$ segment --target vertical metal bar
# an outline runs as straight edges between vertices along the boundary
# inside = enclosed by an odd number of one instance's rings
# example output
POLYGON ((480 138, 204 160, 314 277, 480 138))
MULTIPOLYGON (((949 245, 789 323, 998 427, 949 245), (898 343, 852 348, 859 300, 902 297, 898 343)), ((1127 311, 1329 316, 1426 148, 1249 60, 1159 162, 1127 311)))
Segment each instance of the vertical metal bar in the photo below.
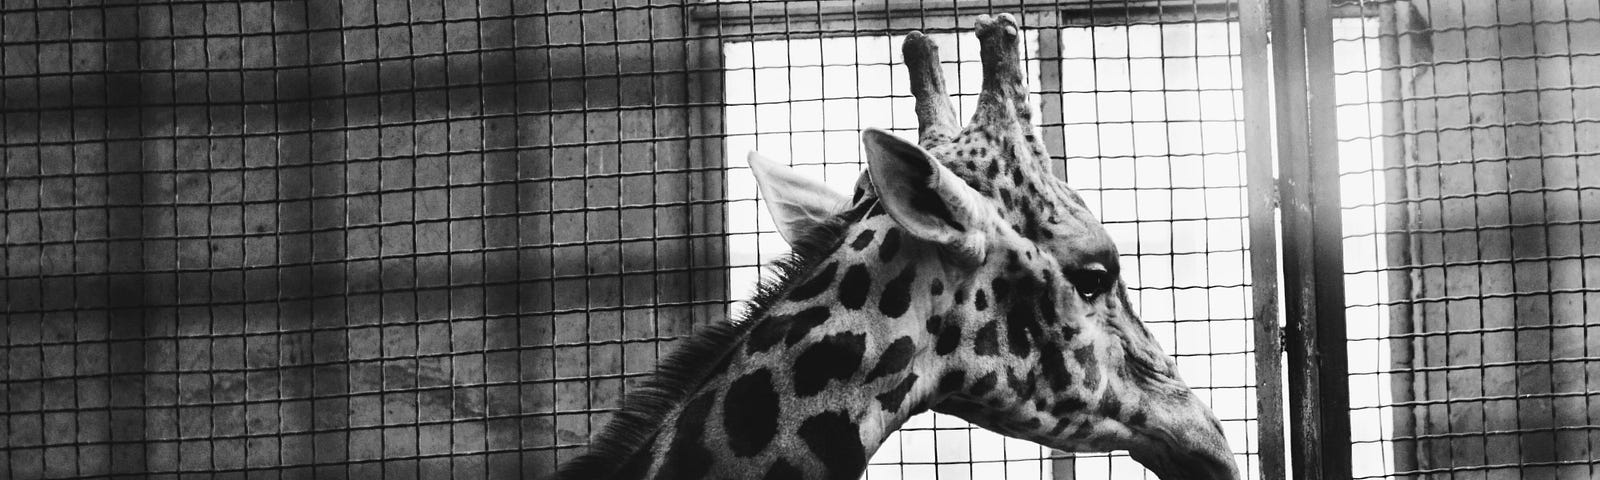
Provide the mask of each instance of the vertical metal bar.
POLYGON ((1047 151, 1052 157, 1048 164, 1054 174, 1064 179, 1066 170, 1064 155, 1066 145, 1062 94, 1062 59, 1061 30, 1057 12, 1053 11, 1028 13, 1031 21, 1046 26, 1036 30, 1038 34, 1037 53, 1040 69, 1038 73, 1040 81, 1040 116, 1035 122, 1041 131, 1047 151))
POLYGON ((1277 193, 1273 171, 1271 53, 1268 37, 1268 0, 1243 0, 1239 6, 1240 34, 1249 228, 1249 241, 1256 383, 1260 475, 1263 480, 1284 479, 1286 474, 1284 445, 1282 328, 1280 324, 1276 221, 1277 193))
POLYGON ((1308 60, 1306 72, 1309 86, 1308 137, 1311 141, 1309 183, 1312 214, 1312 250, 1302 257, 1313 261, 1314 297, 1316 339, 1311 358, 1318 358, 1319 384, 1322 394, 1319 414, 1323 436, 1317 448, 1323 457, 1324 479, 1347 479, 1351 477, 1351 456, 1349 403, 1348 338, 1346 331, 1340 161, 1337 148, 1336 95, 1333 71, 1332 11, 1329 0, 1312 0, 1306 12, 1306 56, 1308 60))
MULTIPOLYGON (((1039 126, 1048 152, 1052 157, 1048 164, 1054 174, 1065 180, 1066 170, 1064 155, 1065 150, 1064 117, 1062 102, 1062 57, 1061 32, 1057 11, 1029 12, 1027 17, 1031 22, 1047 26, 1038 29, 1037 52, 1034 58, 1039 60, 1040 98, 1040 114, 1035 123, 1039 126), (1055 158, 1063 158, 1058 166, 1055 158)), ((1073 454, 1057 450, 1051 452, 1049 458, 1050 478, 1054 480, 1071 480, 1076 478, 1076 458, 1073 454)))
POLYGON ((684 164, 693 172, 684 181, 689 201, 684 208, 689 225, 683 226, 683 232, 691 238, 687 250, 690 281, 685 298, 689 299, 689 322, 676 323, 667 337, 687 334, 692 326, 712 323, 727 316, 729 262, 727 244, 725 169, 727 165, 724 145, 726 138, 724 85, 722 77, 724 32, 720 23, 696 23, 685 16, 682 27, 686 37, 697 37, 683 42, 688 66, 686 100, 689 105, 701 105, 688 108, 690 146, 685 154, 691 154, 684 164))
POLYGON ((1293 478, 1312 480, 1348 479, 1351 475, 1346 340, 1344 319, 1342 237, 1339 198, 1339 169, 1335 137, 1330 6, 1326 0, 1281 0, 1270 3, 1276 100, 1280 205, 1283 234, 1283 268, 1291 415, 1300 420, 1290 424, 1293 478))

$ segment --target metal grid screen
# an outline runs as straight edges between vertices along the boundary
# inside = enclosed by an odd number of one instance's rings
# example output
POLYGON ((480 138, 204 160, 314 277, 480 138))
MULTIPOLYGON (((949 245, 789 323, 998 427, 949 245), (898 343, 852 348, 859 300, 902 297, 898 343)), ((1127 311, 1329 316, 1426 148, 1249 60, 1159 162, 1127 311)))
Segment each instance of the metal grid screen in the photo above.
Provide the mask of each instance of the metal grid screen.
MULTIPOLYGON (((869 126, 906 129, 912 117, 894 34, 913 26, 937 33, 958 59, 947 67, 967 105, 976 89, 975 42, 961 37, 975 15, 1009 10, 968 8, 885 17, 857 11, 789 18, 781 1, 699 6, 692 2, 363 1, 178 3, 132 6, 7 1, 0 27, 4 90, 5 441, 0 453, 7 478, 193 473, 270 478, 401 478, 538 476, 577 454, 623 396, 691 326, 724 320, 754 280, 754 267, 781 251, 738 158, 752 146, 847 182, 859 171, 857 130, 869 126)), ((1247 371, 1249 344, 1176 339, 1247 339, 1238 132, 1235 26, 1226 11, 1108 9, 1024 15, 1035 86, 1060 173, 1073 176, 1094 205, 1129 199, 1132 210, 1102 210, 1128 255, 1138 304, 1208 399, 1218 402, 1238 452, 1253 451, 1249 377, 1217 378, 1213 371, 1247 371)), ((1100 476, 1139 471, 1125 456, 1066 458, 1023 442, 995 442, 951 418, 919 418, 873 462, 870 477, 1009 478, 1100 476)))
MULTIPOLYGON (((935 33, 957 57, 947 68, 965 107, 977 89, 976 45, 964 35, 974 15, 1008 10, 967 8, 885 17, 857 11, 789 18, 780 2, 743 3, 743 10, 681 2, 359 1, 337 2, 176 2, 134 6, 8 1, 0 21, 4 144, 4 439, 0 452, 5 478, 202 474, 254 478, 500 478, 540 476, 578 453, 624 395, 691 326, 724 320, 753 283, 755 267, 782 250, 738 158, 754 147, 846 184, 860 171, 857 131, 866 126, 908 129, 913 118, 894 35, 914 26, 935 33)), ((1241 462, 1253 476, 1253 417, 1248 332, 1235 24, 1229 11, 1097 9, 1024 15, 1034 88, 1057 163, 1106 218, 1127 256, 1136 303, 1204 396, 1217 404, 1241 462)), ((872 462, 870 478, 1097 478, 1141 472, 1125 455, 1068 457, 972 428, 949 417, 919 417, 872 462)))
POLYGON ((1597 270, 1600 156, 1600 4, 1590 1, 1489 2, 1432 0, 1409 2, 1336 1, 1334 7, 1367 19, 1360 25, 1346 18, 1335 22, 1333 43, 1344 236, 1354 478, 1594 478, 1600 457, 1600 404, 1593 397, 1600 389, 1600 331, 1594 331, 1597 270))
POLYGON ((688 127, 692 111, 683 6, 505 1, 184 2, 109 5, 30 1, 5 1, 0 19, 4 184, 4 383, 0 478, 197 474, 241 478, 512 478, 549 471, 565 448, 582 444, 629 379, 652 369, 659 341, 688 333, 695 305, 724 306, 719 284, 697 281, 695 268, 722 264, 695 259, 718 242, 700 233, 702 204, 688 127))

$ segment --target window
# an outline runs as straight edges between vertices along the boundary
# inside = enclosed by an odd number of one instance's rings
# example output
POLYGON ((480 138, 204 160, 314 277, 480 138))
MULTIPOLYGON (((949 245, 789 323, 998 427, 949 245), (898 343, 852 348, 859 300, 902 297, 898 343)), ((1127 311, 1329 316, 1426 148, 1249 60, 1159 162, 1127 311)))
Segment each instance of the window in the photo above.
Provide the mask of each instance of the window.
MULTIPOLYGON (((1095 23, 1026 30, 1024 52, 1039 125, 1059 173, 1084 197, 1117 242, 1134 307, 1178 365, 1185 380, 1217 411, 1245 478, 1259 477, 1248 235, 1239 26, 1232 18, 1194 18, 1184 21, 1095 23)), ((859 129, 878 126, 914 138, 916 123, 908 80, 899 55, 902 36, 865 35, 840 37, 759 39, 724 43, 729 286, 732 300, 749 299, 763 264, 786 252, 744 163, 745 153, 755 149, 848 193, 862 169, 859 129)), ((1124 454, 1055 455, 1030 442, 1005 438, 944 415, 926 414, 913 419, 872 458, 868 479, 931 478, 1126 478, 1143 469, 1124 454)), ((1383 228, 1381 156, 1370 132, 1380 131, 1380 117, 1364 98, 1341 98, 1341 145, 1347 173, 1346 204, 1376 205, 1349 211, 1346 224, 1383 228)), ((1387 348, 1381 340, 1388 322, 1376 308, 1350 311, 1351 337, 1372 339, 1352 344, 1352 405, 1388 405, 1387 348)), ((976 41, 966 29, 930 35, 940 44, 946 77, 961 119, 971 113, 982 80, 976 41)), ((1337 53, 1341 93, 1376 92, 1377 74, 1361 62, 1376 58, 1376 42, 1344 42, 1337 53)), ((1379 467, 1388 472, 1389 411, 1353 409, 1358 458, 1385 458, 1379 467)), ((1382 243, 1372 240, 1362 254, 1349 249, 1352 304, 1358 291, 1384 293, 1381 275, 1358 273, 1380 265, 1382 243)), ((1374 20, 1341 19, 1337 34, 1358 39, 1363 28, 1376 29, 1374 20)))

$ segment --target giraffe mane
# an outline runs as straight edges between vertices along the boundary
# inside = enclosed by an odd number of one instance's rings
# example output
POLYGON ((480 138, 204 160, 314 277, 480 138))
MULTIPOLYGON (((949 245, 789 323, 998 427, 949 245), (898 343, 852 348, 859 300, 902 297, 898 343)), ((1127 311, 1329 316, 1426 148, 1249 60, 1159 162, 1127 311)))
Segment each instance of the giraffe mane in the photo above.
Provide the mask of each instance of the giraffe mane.
POLYGON ((655 374, 630 392, 601 433, 592 440, 586 453, 566 464, 550 479, 597 479, 610 478, 631 464, 627 460, 651 443, 673 414, 693 396, 708 380, 724 370, 743 339, 765 316, 766 311, 780 299, 794 279, 803 278, 842 244, 847 229, 858 222, 877 203, 875 199, 868 199, 814 227, 792 243, 791 252, 768 266, 744 314, 734 321, 701 327, 658 364, 655 374))

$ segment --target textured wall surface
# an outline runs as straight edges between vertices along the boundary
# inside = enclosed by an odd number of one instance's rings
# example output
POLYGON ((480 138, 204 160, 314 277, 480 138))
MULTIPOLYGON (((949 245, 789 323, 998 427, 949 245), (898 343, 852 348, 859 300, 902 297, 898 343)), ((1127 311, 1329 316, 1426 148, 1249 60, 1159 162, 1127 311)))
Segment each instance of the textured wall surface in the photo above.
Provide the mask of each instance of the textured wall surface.
POLYGON ((26 0, 5 2, 0 18, 0 158, 3 163, 0 359, 0 477, 20 479, 104 474, 211 472, 223 477, 363 478, 528 477, 550 471, 603 422, 625 383, 652 369, 662 345, 725 310, 719 241, 720 183, 699 160, 697 89, 684 2, 363 0, 300 2, 178 2, 127 7, 26 0))
POLYGON ((1401 199, 1409 217, 1409 263, 1403 271, 1414 301, 1395 333, 1406 335, 1413 354, 1395 358, 1398 369, 1419 369, 1414 375, 1401 371, 1396 398, 1415 402, 1394 412, 1416 428, 1396 434, 1418 440, 1410 467, 1457 478, 1590 478, 1600 437, 1592 427, 1600 420, 1600 399, 1594 399, 1594 381, 1600 380, 1600 325, 1594 320, 1600 310, 1600 163, 1600 4, 1584 0, 1551 0, 1496 2, 1436 0, 1402 3, 1400 72, 1403 84, 1406 198, 1401 199))

